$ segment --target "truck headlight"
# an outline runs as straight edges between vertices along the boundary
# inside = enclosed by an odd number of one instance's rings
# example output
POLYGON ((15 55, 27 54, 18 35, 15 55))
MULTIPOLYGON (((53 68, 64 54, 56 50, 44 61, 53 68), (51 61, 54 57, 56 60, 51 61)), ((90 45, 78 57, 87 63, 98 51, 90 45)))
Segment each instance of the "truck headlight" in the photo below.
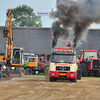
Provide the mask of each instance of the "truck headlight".
POLYGON ((78 68, 78 64, 76 64, 76 68, 78 68))
POLYGON ((71 74, 71 76, 74 76, 74 74, 71 74))
POLYGON ((55 73, 53 73, 50 75, 55 75, 55 73))

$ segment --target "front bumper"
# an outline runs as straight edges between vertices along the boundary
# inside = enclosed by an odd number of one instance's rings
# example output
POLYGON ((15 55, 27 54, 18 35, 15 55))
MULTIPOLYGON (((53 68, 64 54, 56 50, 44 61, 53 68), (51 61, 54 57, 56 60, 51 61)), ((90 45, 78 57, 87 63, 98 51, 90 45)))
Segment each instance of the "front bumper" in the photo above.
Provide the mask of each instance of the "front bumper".
POLYGON ((76 72, 62 72, 54 71, 50 71, 50 78, 54 78, 65 79, 76 79, 76 75, 77 77, 76 72))
POLYGON ((42 72, 44 71, 44 68, 33 67, 32 70, 42 72))
POLYGON ((44 68, 40 67, 38 68, 39 72, 42 72, 40 73, 44 72, 44 68))
POLYGON ((32 70, 37 71, 39 71, 38 67, 32 67, 32 70))

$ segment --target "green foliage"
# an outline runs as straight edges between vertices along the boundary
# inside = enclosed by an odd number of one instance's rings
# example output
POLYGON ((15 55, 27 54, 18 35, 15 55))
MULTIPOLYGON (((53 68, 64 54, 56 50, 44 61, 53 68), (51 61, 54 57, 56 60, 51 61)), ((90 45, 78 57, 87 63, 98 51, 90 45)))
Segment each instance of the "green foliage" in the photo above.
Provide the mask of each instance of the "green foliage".
POLYGON ((34 11, 33 8, 29 7, 30 6, 22 5, 23 6, 20 5, 15 8, 11 9, 12 15, 12 26, 18 26, 31 27, 41 27, 42 25, 41 16, 36 16, 34 12, 32 11, 34 11))

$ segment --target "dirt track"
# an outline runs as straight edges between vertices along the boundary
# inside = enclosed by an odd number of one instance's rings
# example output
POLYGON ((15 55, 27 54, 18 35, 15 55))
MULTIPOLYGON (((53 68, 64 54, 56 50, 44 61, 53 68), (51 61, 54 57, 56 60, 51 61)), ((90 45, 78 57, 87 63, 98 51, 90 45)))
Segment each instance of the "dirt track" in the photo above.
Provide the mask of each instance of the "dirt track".
POLYGON ((39 78, 31 77, 23 77, 19 78, 15 78, 11 80, 0 80, 0 100, 100 100, 100 79, 89 79, 83 78, 83 79, 78 81, 75 83, 74 83, 67 81, 50 82, 46 81, 44 77, 37 77, 39 78))

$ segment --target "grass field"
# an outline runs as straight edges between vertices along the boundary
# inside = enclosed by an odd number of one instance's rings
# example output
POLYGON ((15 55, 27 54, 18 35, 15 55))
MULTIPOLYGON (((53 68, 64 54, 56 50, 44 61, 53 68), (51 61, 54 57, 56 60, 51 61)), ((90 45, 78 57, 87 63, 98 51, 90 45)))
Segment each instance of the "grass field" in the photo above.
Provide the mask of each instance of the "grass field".
MULTIPOLYGON (((39 75, 24 75, 24 77, 45 77, 44 73, 39 73, 39 75)), ((82 77, 83 80, 85 78, 90 79, 100 79, 100 77, 82 77)))
POLYGON ((24 77, 45 77, 44 73, 39 73, 39 75, 24 75, 24 77))
POLYGON ((81 78, 93 79, 100 79, 100 77, 83 77, 81 78))

